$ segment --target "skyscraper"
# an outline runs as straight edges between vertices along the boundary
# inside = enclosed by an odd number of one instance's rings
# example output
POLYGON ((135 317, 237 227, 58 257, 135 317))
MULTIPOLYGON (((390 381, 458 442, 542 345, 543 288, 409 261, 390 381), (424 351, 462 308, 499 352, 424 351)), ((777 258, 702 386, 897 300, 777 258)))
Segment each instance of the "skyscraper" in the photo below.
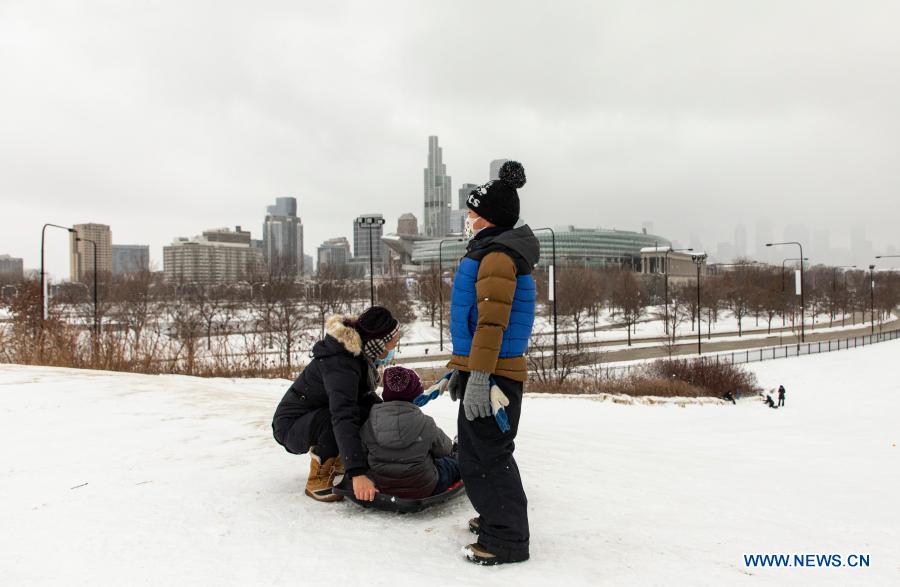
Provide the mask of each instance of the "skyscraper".
POLYGON ((88 275, 95 271, 94 262, 94 245, 90 241, 96 242, 96 252, 97 264, 96 271, 100 274, 112 274, 112 240, 110 227, 107 225, 92 223, 74 225, 75 233, 70 233, 70 280, 75 281, 81 281, 88 275))
POLYGON ((449 221, 451 185, 451 177, 446 174, 446 166, 442 160, 442 149, 438 146, 438 136, 428 136, 428 165, 424 170, 424 201, 423 232, 425 236, 436 237, 445 236, 449 221))
POLYGON ((510 161, 507 159, 498 159, 491 161, 489 173, 490 173, 489 178, 492 180, 499 179, 499 173, 500 169, 505 162, 510 161))
POLYGON ((464 183, 458 192, 458 210, 467 210, 467 206, 466 201, 470 192, 479 186, 478 184, 464 183))
MULTIPOLYGON (((384 231, 383 224, 360 224, 354 221, 353 230, 353 247, 354 257, 356 260, 365 261, 367 265, 366 270, 368 273, 368 262, 370 254, 370 242, 374 250, 372 254, 372 262, 374 266, 374 270, 376 274, 383 272, 387 255, 385 251, 386 247, 382 241, 384 231)), ((383 214, 365 214, 361 216, 376 218, 383 218, 383 214)))
POLYGON ((302 275, 304 259, 303 244, 303 226, 301 220, 297 215, 297 205, 296 198, 290 197, 278 197, 274 206, 267 206, 267 213, 263 225, 263 250, 265 258, 270 268, 278 267, 292 275, 302 275))
POLYGON ((318 257, 317 270, 320 272, 326 268, 337 268, 347 266, 350 259, 350 245, 346 237, 337 237, 326 240, 318 248, 317 253, 318 257))

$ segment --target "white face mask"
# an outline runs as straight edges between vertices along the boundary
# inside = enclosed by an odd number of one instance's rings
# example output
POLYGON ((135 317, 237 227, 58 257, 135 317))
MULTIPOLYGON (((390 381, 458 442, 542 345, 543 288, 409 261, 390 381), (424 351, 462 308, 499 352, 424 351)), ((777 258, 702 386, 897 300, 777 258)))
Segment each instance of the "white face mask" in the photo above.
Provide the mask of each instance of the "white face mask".
POLYGON ((465 225, 464 232, 466 240, 470 240, 481 230, 475 230, 474 225, 481 217, 474 218, 467 216, 465 220, 465 225))

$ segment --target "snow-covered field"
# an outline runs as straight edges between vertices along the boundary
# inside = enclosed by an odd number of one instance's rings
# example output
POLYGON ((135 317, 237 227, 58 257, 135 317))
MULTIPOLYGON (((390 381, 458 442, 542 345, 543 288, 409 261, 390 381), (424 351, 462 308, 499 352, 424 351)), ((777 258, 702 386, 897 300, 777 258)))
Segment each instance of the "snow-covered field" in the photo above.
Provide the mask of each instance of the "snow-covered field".
MULTIPOLYGON (((530 501, 532 560, 520 565, 484 569, 464 562, 458 549, 472 539, 464 525, 473 512, 465 498, 419 515, 400 516, 360 510, 351 503, 319 504, 301 494, 309 460, 285 453, 271 438, 269 419, 288 382, 137 375, 0 365, 0 490, 0 584, 307 585, 673 585, 900 584, 900 425, 900 382, 895 367, 900 341, 841 352, 751 365, 765 387, 787 386, 787 407, 775 411, 752 399, 733 405, 623 405, 584 398, 529 396, 526 400, 516 452, 530 501), (823 553, 871 555, 869 568, 748 568, 744 553, 823 553)), ((455 404, 444 398, 426 408, 449 433, 455 432, 455 404)))

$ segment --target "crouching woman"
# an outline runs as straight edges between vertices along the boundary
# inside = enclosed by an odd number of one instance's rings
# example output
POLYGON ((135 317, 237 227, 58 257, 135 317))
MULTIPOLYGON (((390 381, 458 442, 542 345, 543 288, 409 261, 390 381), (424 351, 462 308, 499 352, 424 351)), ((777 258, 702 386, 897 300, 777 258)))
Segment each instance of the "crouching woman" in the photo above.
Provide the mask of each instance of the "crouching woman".
POLYGON ((399 322, 385 309, 374 305, 357 318, 335 315, 326 322, 326 336, 313 347, 311 361, 288 390, 276 410, 272 423, 274 439, 289 452, 295 454, 310 453, 310 469, 305 491, 307 496, 322 502, 340 501, 341 497, 332 493, 332 485, 336 475, 345 474, 351 477, 356 499, 372 501, 375 496, 375 485, 367 475, 368 469, 367 459, 361 443, 361 429, 373 405, 381 401, 375 392, 379 382, 378 366, 390 362, 400 338, 399 322))

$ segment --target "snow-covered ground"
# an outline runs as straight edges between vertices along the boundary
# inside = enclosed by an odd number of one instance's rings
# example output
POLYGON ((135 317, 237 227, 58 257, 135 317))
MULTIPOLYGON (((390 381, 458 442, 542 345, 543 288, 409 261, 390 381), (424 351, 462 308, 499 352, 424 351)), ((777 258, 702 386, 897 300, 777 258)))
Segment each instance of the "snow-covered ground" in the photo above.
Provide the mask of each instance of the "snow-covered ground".
MULTIPOLYGON (((751 365, 765 387, 787 386, 787 407, 775 411, 752 399, 733 405, 622 405, 590 398, 527 396, 516 450, 530 504, 533 560, 519 565, 483 569, 462 561, 459 548, 473 539, 464 526, 473 511, 465 498, 421 514, 402 516, 360 510, 351 503, 319 504, 301 494, 309 460, 285 453, 271 438, 269 419, 288 382, 120 374, 38 367, 0 366, 0 489, 0 582, 4 585, 64 584, 245 585, 267 584, 416 585, 671 585, 900 584, 900 452, 899 448, 900 379, 894 366, 900 347, 898 341, 835 353, 751 365), (752 568, 744 565, 744 553, 825 553, 870 555, 870 568, 752 568)), ((456 405, 443 398, 425 408, 452 435, 456 405)))

